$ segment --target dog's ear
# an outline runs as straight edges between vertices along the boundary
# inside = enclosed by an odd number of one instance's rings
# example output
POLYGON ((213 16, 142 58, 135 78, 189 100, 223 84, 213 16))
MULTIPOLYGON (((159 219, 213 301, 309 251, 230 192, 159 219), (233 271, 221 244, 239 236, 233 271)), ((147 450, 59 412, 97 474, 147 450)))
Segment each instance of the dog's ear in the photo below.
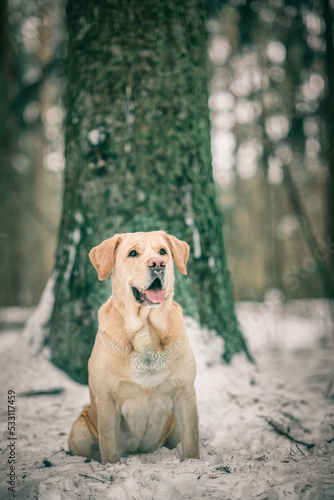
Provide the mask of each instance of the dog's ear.
POLYGON ((116 249, 122 239, 122 235, 117 234, 109 239, 105 240, 100 244, 92 249, 89 254, 89 257, 93 265, 98 273, 98 278, 100 281, 104 280, 109 277, 113 269, 115 261, 115 255, 116 249))
POLYGON ((170 246, 175 264, 177 268, 182 274, 186 275, 187 273, 186 263, 187 263, 189 256, 189 250, 190 252, 189 245, 185 242, 180 240, 173 236, 168 234, 164 234, 164 235, 168 242, 170 246))

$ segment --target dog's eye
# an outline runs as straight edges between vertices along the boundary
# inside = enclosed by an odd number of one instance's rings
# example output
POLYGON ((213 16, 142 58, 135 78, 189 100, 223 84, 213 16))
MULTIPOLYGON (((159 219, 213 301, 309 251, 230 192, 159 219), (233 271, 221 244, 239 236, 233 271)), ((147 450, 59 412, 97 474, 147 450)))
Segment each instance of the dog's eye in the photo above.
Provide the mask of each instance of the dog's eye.
POLYGON ((161 254, 159 255, 166 255, 167 253, 165 249, 161 248, 159 253, 161 254))
POLYGON ((128 257, 136 257, 138 254, 136 250, 132 250, 129 254, 128 257))

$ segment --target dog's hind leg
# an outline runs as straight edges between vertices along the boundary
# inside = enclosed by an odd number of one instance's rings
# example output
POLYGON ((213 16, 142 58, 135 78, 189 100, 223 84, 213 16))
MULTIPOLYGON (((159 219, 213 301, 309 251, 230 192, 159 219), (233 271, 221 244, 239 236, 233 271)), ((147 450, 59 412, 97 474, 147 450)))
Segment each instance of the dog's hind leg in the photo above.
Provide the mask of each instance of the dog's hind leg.
POLYGON ((91 405, 87 405, 78 418, 73 424, 71 430, 68 441, 68 445, 69 449, 73 454, 90 458, 101 462, 101 455, 99 445, 97 429, 93 422, 92 417, 91 405))

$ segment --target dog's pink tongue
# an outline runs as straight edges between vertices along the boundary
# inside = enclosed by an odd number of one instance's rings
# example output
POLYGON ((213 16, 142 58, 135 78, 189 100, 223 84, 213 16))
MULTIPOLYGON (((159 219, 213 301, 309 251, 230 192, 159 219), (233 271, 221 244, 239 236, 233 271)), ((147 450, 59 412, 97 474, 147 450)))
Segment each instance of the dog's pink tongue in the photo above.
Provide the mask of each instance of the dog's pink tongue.
POLYGON ((149 301, 153 303, 160 303, 164 302, 165 298, 165 291, 160 289, 149 289, 144 292, 149 301))

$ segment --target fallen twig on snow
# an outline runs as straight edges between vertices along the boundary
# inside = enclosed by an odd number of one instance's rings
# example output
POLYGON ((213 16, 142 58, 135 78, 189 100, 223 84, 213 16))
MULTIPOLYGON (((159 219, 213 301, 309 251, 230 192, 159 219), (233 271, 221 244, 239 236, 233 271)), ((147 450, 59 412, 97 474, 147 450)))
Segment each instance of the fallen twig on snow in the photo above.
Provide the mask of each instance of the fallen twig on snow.
POLYGON ((308 443, 297 439, 292 436, 291 435, 288 431, 284 429, 283 425, 276 421, 270 419, 266 417, 263 417, 268 424, 272 426, 277 433, 286 437, 290 440, 294 442, 305 446, 309 448, 313 447, 316 445, 313 443, 308 443))
POLYGON ((296 446, 302 455, 305 456, 305 455, 296 442, 296 446))
POLYGON ((55 455, 56 454, 60 453, 65 452, 65 449, 63 448, 58 449, 60 450, 54 451, 51 455, 51 457, 55 455))
POLYGON ((41 390, 37 391, 33 390, 21 393, 19 393, 19 396, 22 397, 29 397, 55 395, 61 394, 66 390, 63 388, 56 388, 52 389, 46 390, 41 390))
POLYGON ((107 481, 91 476, 84 474, 79 473, 79 476, 83 476, 82 477, 91 479, 104 483, 108 482, 107 481))

